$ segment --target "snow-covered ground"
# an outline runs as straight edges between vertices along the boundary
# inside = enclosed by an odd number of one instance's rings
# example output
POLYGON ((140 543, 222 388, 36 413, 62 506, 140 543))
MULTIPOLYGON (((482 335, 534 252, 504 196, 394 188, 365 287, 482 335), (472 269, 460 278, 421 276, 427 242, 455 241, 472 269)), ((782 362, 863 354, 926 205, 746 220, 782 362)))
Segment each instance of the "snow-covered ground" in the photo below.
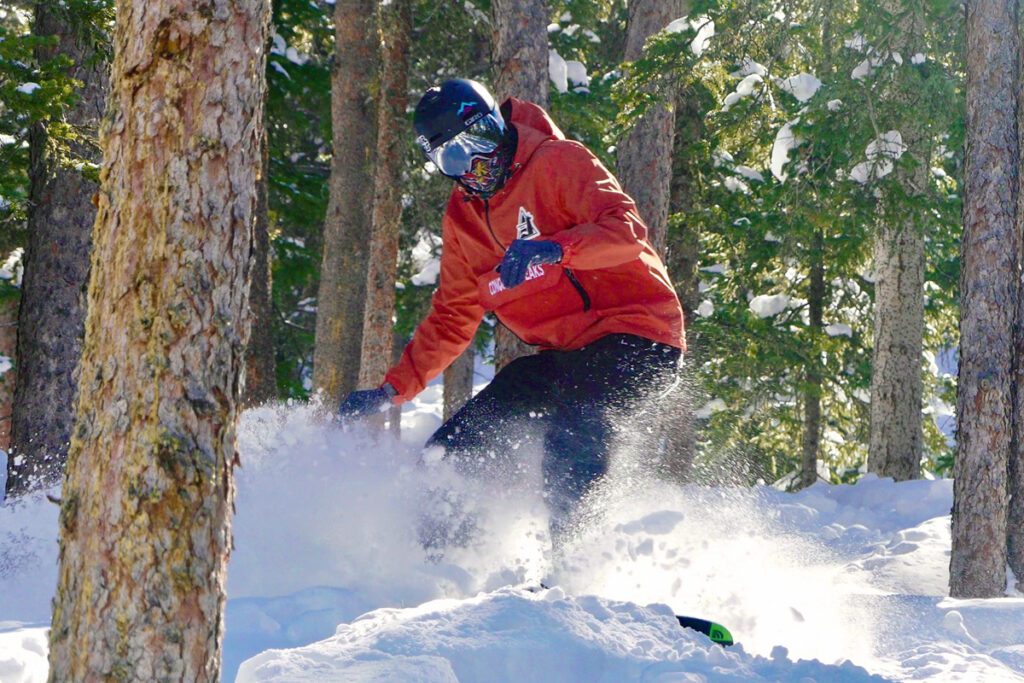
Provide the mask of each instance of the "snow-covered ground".
MULTIPOLYGON (((512 480, 469 483, 442 464, 421 465, 419 446, 438 424, 440 386, 432 386, 405 412, 402 442, 325 421, 307 405, 266 407, 243 415, 234 554, 230 566, 224 680, 252 681, 553 682, 882 681, 887 680, 1024 681, 1024 597, 959 602, 946 598, 951 481, 893 482, 868 476, 853 486, 816 486, 795 495, 770 489, 675 487, 641 477, 628 452, 619 454, 606 488, 594 496, 578 538, 552 554, 542 497, 537 492, 536 453, 516 453, 523 467, 512 480), (438 563, 427 562, 416 536, 423 510, 448 511, 451 502, 436 491, 454 492, 455 507, 476 519, 481 531, 468 547, 451 551, 438 563), (675 625, 674 613, 710 618, 728 625, 739 644, 727 650, 675 625)), ((46 680, 46 628, 56 576, 56 506, 43 498, 0 509, 0 683, 46 680)))

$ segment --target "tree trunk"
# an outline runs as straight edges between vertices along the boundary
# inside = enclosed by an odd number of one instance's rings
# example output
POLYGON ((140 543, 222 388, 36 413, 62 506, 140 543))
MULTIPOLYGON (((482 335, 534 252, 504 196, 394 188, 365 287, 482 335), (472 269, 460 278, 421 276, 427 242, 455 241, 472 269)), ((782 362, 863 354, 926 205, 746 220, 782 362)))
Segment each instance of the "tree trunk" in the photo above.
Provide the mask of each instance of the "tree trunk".
MULTIPOLYGON (((1020 360, 1024 351, 1024 337, 1019 321, 1016 336, 1016 349, 1018 366, 1016 372, 1014 443, 1010 453, 1010 460, 1008 470, 1008 491, 1009 503, 1007 517, 1007 554, 1008 564, 1016 579, 1015 588, 1024 593, 1024 450, 1021 445, 1022 419, 1024 415, 1024 390, 1024 369, 1020 360)), ((1018 306, 1018 321, 1024 320, 1024 296, 1018 306)))
POLYGON ((954 470, 954 495, 949 589, 953 597, 992 597, 1002 595, 1006 584, 1007 472, 1010 438, 1013 317, 1017 300, 1017 264, 1019 249, 1015 215, 1020 155, 1016 125, 1019 60, 1017 31, 1004 28, 1017 26, 1017 4, 1012 0, 969 0, 967 4, 966 45, 967 83, 964 224, 961 265, 961 337, 957 405, 957 449, 954 470))
MULTIPOLYGON (((666 256, 667 232, 675 119, 673 107, 674 93, 664 93, 665 103, 650 108, 625 135, 618 146, 618 175, 624 189, 635 201, 640 215, 649 228, 649 240, 662 258, 666 256)), ((627 39, 624 58, 625 62, 633 62, 642 57, 645 41, 681 15, 683 3, 678 0, 632 0, 628 5, 627 39)))
MULTIPOLYGON (((493 28, 493 43, 492 64, 495 75, 495 94, 499 102, 511 96, 547 107, 549 90, 547 25, 549 8, 546 0, 495 0, 492 4, 493 28)), ((503 325, 495 327, 495 366, 498 371, 517 358, 535 353, 535 349, 523 342, 503 325)))
POLYGON ((224 595, 234 489, 235 429, 245 350, 249 334, 248 293, 256 212, 269 8, 268 0, 198 3, 187 0, 121 0, 118 5, 109 121, 103 127, 104 164, 95 233, 79 394, 60 515, 60 569, 50 636, 50 681, 218 681, 221 656, 224 595))
MULTIPOLYGON (((85 293, 96 210, 92 200, 99 186, 70 165, 63 164, 49 143, 46 128, 41 123, 31 128, 29 227, 19 320, 18 370, 11 424, 11 457, 8 462, 7 492, 12 496, 58 483, 62 475, 70 437, 85 316, 85 293)), ((74 61, 69 75, 83 82, 77 102, 66 112, 66 123, 78 128, 83 137, 73 145, 73 152, 88 162, 99 163, 100 153, 95 141, 108 87, 107 69, 81 31, 65 23, 67 14, 48 1, 37 3, 34 34, 57 37, 56 46, 38 49, 37 57, 41 63, 63 55, 74 61)))
POLYGON ((801 489, 813 485, 817 480, 817 468, 822 430, 822 411, 821 407, 823 376, 819 349, 823 326, 823 314, 826 292, 824 277, 824 236, 820 229, 816 229, 813 241, 808 299, 809 327, 812 340, 805 368, 804 413, 800 483, 801 489))
POLYGON ((475 354, 475 348, 471 344, 458 359, 444 371, 443 380, 444 384, 443 401, 443 419, 447 421, 472 397, 475 354))
MULTIPOLYGON (((884 201, 874 244, 875 296, 868 470, 899 481, 919 478, 923 443, 922 417, 921 413, 923 388, 922 367, 924 325, 924 279, 925 257, 924 230, 927 220, 908 198, 919 198, 928 191, 931 149, 928 135, 919 120, 911 116, 894 121, 894 127, 901 132, 906 157, 897 166, 896 175, 901 191, 894 200, 884 201)), ((900 30, 895 34, 893 49, 902 54, 925 53, 923 17, 902 1, 888 0, 887 12, 898 20, 900 30)), ((904 67, 897 72, 899 76, 884 97, 909 114, 914 111, 915 99, 923 84, 918 70, 904 67)))
POLYGON ((10 453, 11 433, 11 424, 14 392, 17 378, 16 359, 18 335, 17 330, 18 313, 20 298, 16 297, 0 299, 0 355, 11 360, 12 364, 6 372, 0 373, 0 449, 10 453))
POLYGON ((269 157, 266 130, 261 137, 262 155, 261 170, 257 190, 257 205, 254 241, 254 259, 249 301, 252 331, 246 353, 245 368, 244 403, 246 407, 257 406, 275 398, 277 394, 276 367, 273 328, 274 314, 272 300, 272 284, 270 248, 270 230, 268 206, 268 189, 269 157))
POLYGON ((373 210, 359 379, 360 387, 378 387, 391 364, 394 333, 395 294, 399 235, 402 210, 401 189, 408 127, 406 113, 408 101, 409 42, 411 30, 411 0, 394 0, 380 6, 379 20, 382 49, 380 97, 378 101, 378 117, 373 210))
MULTIPOLYGON (((868 471, 901 481, 919 478, 923 438, 921 413, 923 385, 921 365, 924 327, 924 242, 922 229, 913 220, 899 226, 886 221, 880 227, 874 242, 875 320, 870 413, 871 421, 868 471)), ((928 165, 921 159, 917 168, 927 174, 928 165)))
MULTIPOLYGON (((396 440, 400 438, 401 434, 401 421, 402 407, 399 405, 393 405, 389 408, 387 418, 390 433, 394 436, 396 440)), ((400 361, 405 346, 409 340, 395 331, 393 339, 391 362, 392 367, 400 361)))
POLYGON ((549 9, 546 0, 493 0, 493 43, 492 64, 495 75, 495 94, 499 102, 512 96, 535 103, 543 107, 547 107, 549 87, 547 26, 549 9))
MULTIPOLYGON (((1013 436, 1009 453, 1007 495, 1008 499, 1007 524, 1007 556, 1008 564, 1016 579, 1015 588, 1024 593, 1024 287, 1018 286, 1014 339, 1015 353, 1013 421, 1013 436)), ((1024 94, 1021 90, 1021 74, 1018 70, 1015 88, 1018 95, 1017 104, 1018 160, 1023 158, 1024 138, 1021 133, 1024 122, 1024 94)), ((1018 236, 1024 235, 1024 175, 1018 171, 1016 230, 1018 236)), ((1017 256, 1018 274, 1024 264, 1024 242, 1021 242, 1017 256)))
POLYGON ((378 37, 375 26, 376 1, 372 0, 338 0, 335 9, 336 52, 332 80, 333 155, 329 202, 325 222, 315 338, 313 384, 315 389, 322 391, 328 406, 338 406, 342 398, 357 387, 362 341, 370 240, 374 184, 373 158, 376 142, 374 92, 378 61, 378 37))
MULTIPOLYGON (((671 214, 682 214, 685 222, 694 209, 695 183, 697 172, 694 166, 693 146, 703 140, 706 134, 703 113, 706 107, 715 106, 707 98, 708 92, 692 87, 680 90, 676 98, 675 131, 673 137, 673 165, 671 176, 669 209, 671 214)), ((667 244, 666 266, 680 298, 686 328, 689 329, 700 303, 699 268, 700 238, 693 223, 685 223, 673 234, 666 234, 667 244)))

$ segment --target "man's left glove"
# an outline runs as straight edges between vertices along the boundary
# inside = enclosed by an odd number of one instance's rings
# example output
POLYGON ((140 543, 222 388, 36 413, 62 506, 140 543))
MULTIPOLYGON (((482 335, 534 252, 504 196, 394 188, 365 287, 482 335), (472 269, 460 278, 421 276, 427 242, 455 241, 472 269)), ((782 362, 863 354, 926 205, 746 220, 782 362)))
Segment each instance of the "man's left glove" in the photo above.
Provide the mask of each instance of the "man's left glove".
POLYGON ((541 264, 553 264, 561 261, 563 255, 562 246, 555 242, 542 240, 531 240, 515 239, 506 252, 499 268, 501 282, 507 288, 515 287, 525 281, 529 266, 541 264))
POLYGON ((383 411, 392 403, 391 399, 398 393, 390 384, 386 383, 379 388, 367 390, 358 390, 349 394, 340 406, 339 411, 340 416, 344 418, 362 417, 383 411))

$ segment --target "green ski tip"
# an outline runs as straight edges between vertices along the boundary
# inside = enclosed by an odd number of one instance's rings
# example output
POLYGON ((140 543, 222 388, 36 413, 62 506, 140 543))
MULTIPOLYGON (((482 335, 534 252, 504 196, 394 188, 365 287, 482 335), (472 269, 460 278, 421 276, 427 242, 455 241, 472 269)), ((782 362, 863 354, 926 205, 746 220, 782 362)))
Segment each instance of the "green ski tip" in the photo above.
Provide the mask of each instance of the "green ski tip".
POLYGON ((734 644, 733 636, 728 629, 717 623, 702 619, 682 616, 677 616, 677 620, 681 626, 695 630, 707 635, 714 642, 723 646, 730 646, 734 644))

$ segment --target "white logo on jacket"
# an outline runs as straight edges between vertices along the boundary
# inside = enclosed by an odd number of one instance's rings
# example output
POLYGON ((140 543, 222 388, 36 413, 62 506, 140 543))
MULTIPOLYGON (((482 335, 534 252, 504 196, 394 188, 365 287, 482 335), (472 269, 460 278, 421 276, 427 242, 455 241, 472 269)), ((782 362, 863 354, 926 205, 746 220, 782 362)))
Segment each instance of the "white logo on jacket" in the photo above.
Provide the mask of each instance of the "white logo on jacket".
POLYGON ((540 236, 540 232, 535 224, 533 215, 524 207, 519 208, 518 222, 516 226, 517 239, 524 239, 528 240, 540 236))

